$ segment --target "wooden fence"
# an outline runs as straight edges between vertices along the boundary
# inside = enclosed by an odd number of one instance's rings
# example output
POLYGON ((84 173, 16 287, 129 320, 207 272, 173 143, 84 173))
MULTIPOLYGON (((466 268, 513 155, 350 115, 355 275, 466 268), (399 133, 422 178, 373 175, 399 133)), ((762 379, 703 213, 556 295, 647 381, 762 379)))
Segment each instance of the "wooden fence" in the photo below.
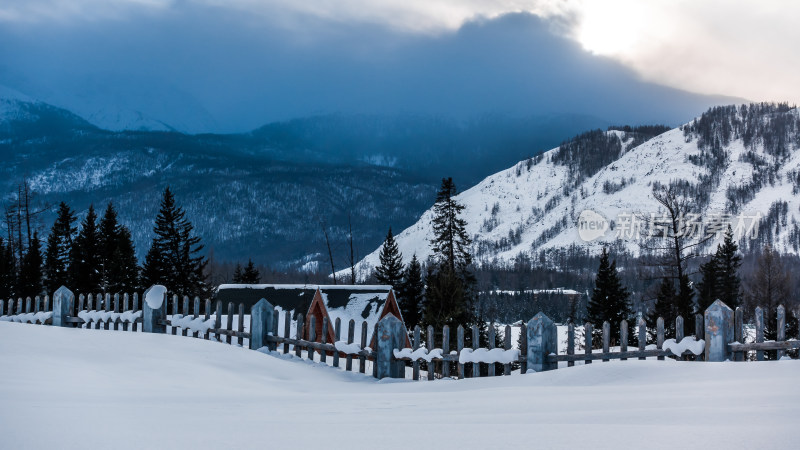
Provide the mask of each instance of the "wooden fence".
POLYGON ((556 325, 542 313, 518 326, 522 337, 519 348, 512 346, 512 325, 505 325, 502 346, 495 348, 496 330, 493 325, 488 328, 488 347, 481 348, 478 326, 456 328, 456 349, 450 349, 450 329, 446 325, 439 335, 431 326, 426 329, 424 343, 420 326, 413 329, 412 348, 404 348, 408 333, 404 325, 391 314, 370 328, 367 322, 348 321, 345 330, 339 318, 332 324, 324 318, 321 336, 317 338, 315 318, 309 315, 309 326, 304 326, 305 315, 278 310, 262 298, 246 316, 243 305, 173 296, 169 303, 166 295, 157 310, 152 308, 137 295, 79 295, 77 299, 63 286, 52 297, 0 301, 0 320, 94 329, 165 333, 191 337, 303 357, 349 371, 365 373, 371 361, 373 377, 404 378, 407 364, 414 380, 422 378, 422 368, 426 369, 425 378, 495 376, 512 374, 518 365, 520 373, 558 369, 560 362, 569 367, 581 362, 655 358, 662 360, 667 357, 714 361, 744 361, 752 352, 756 361, 763 360, 765 351, 775 351, 778 359, 791 350, 800 349, 800 341, 786 338, 785 309, 779 305, 776 316, 776 341, 765 341, 764 310, 755 308, 755 342, 746 343, 743 311, 738 307, 735 312, 718 300, 703 314, 694 316, 694 336, 684 336, 684 318, 676 318, 674 338, 666 339, 664 319, 658 318, 655 331, 656 344, 646 345, 648 331, 644 320, 639 316, 636 325, 637 347, 629 348, 629 323, 621 321, 617 347, 613 348, 609 322, 602 324, 601 345, 595 345, 592 323, 584 324, 583 352, 576 352, 576 327, 571 323, 567 325, 567 346, 560 354, 556 325), (335 342, 327 342, 328 330, 333 325, 335 342), (370 330, 378 348, 369 348, 370 330), (171 315, 166 315, 167 306, 171 306, 171 315), (465 346, 465 336, 469 338, 469 347, 465 346), (438 335, 441 346, 434 345, 438 335))

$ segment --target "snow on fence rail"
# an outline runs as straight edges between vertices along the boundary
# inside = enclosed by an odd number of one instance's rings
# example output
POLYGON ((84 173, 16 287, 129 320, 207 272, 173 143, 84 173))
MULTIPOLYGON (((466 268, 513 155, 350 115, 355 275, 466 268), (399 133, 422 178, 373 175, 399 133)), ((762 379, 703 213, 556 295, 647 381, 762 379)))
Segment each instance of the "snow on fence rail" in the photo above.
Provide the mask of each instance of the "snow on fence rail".
POLYGON ((313 360, 339 367, 344 359, 344 370, 352 371, 356 361, 360 373, 366 373, 367 361, 372 361, 372 375, 378 378, 405 376, 405 366, 410 363, 413 380, 420 379, 423 367, 429 380, 442 377, 466 378, 480 376, 510 375, 518 364, 521 373, 556 369, 561 361, 572 367, 577 362, 588 364, 599 361, 693 356, 697 360, 722 361, 726 360, 743 361, 748 354, 755 353, 755 360, 764 360, 764 351, 775 351, 779 359, 789 350, 800 349, 800 340, 786 339, 785 308, 778 306, 776 318, 777 341, 765 341, 764 310, 755 308, 755 342, 745 342, 743 311, 738 307, 735 312, 718 300, 701 315, 695 315, 695 336, 684 336, 684 319, 679 316, 675 322, 675 338, 666 339, 664 319, 658 318, 655 332, 656 344, 646 345, 648 328, 640 316, 636 324, 637 348, 628 349, 629 326, 626 320, 620 323, 619 345, 612 349, 609 322, 602 324, 600 352, 595 349, 592 323, 584 324, 583 353, 576 353, 575 324, 568 324, 566 353, 559 353, 556 325, 541 312, 520 326, 520 349, 512 346, 512 325, 505 325, 503 346, 495 348, 496 333, 494 324, 488 328, 488 348, 480 347, 480 334, 477 326, 456 328, 455 350, 450 349, 450 329, 446 326, 437 334, 432 326, 426 329, 426 343, 421 340, 422 329, 418 326, 413 330, 412 348, 405 348, 407 329, 395 316, 387 315, 370 330, 366 320, 359 325, 351 319, 345 331, 339 318, 332 324, 325 318, 318 338, 315 316, 309 315, 309 324, 304 326, 305 314, 278 310, 262 298, 246 316, 243 304, 215 302, 173 295, 169 302, 165 288, 156 286, 143 293, 141 309, 139 294, 115 294, 79 295, 76 302, 73 294, 64 286, 54 294, 52 304, 49 297, 0 301, 0 321, 9 321, 80 328, 165 333, 211 340, 258 350, 288 354, 313 360), (327 342, 331 325, 334 329, 335 342, 327 342), (470 347, 465 346, 465 334, 468 330, 470 336, 470 347), (367 342, 377 342, 377 349, 370 348, 367 342), (367 340, 371 330, 374 340, 367 340), (435 341, 438 336, 441 345, 437 347, 435 341), (171 315, 165 315, 171 305, 171 315))

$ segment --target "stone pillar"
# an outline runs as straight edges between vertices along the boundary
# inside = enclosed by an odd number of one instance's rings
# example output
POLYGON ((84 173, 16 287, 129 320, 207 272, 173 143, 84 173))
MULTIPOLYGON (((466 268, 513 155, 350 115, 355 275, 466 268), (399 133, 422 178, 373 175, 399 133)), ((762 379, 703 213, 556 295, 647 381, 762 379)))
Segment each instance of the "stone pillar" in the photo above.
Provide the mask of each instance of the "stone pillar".
POLYGON ((734 342, 734 311, 718 299, 705 311, 704 317, 705 325, 705 360, 718 362, 732 359, 732 353, 728 344, 734 342))
POLYGON ((262 298, 251 308, 251 320, 250 331, 251 335, 250 342, 250 349, 255 350, 265 346, 269 347, 269 343, 267 337, 272 327, 273 322, 274 308, 266 299, 262 298))
POLYGON ((52 326, 65 327, 69 326, 67 319, 69 315, 69 309, 70 305, 74 300, 74 294, 69 289, 62 285, 55 293, 53 297, 53 309, 52 326))
POLYGON ((402 349, 405 343, 406 330, 403 322, 393 315, 389 314, 377 323, 377 345, 375 362, 376 372, 375 376, 379 379, 388 378, 403 378, 405 366, 404 362, 395 360, 393 353, 393 349, 402 349))
POLYGON ((549 354, 557 354, 557 327, 547 316, 540 312, 529 321, 527 327, 527 369, 538 372, 557 369, 557 362, 550 361, 549 354))
POLYGON ((143 293, 143 313, 143 331, 150 333, 166 333, 166 323, 165 325, 166 316, 165 312, 166 308, 167 288, 161 285, 153 285, 143 293))

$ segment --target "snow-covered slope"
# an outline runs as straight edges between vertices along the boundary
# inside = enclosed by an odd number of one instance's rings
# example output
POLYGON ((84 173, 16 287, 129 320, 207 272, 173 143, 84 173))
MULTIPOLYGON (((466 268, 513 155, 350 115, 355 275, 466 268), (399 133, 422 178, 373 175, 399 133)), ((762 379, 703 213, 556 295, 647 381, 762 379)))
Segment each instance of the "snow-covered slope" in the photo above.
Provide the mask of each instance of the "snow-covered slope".
POLYGON ((674 448, 675 432, 698 448, 796 448, 796 417, 800 409, 800 390, 796 388, 800 362, 708 363, 646 360, 612 361, 533 374, 459 380, 379 382, 371 377, 313 363, 290 360, 201 339, 169 335, 52 327, 0 322, 0 356, 3 362, 3 381, 0 385, 0 436, 3 448, 84 448, 88 439, 113 449, 168 448, 180 449, 229 448, 307 448, 323 438, 327 449, 409 449, 411 435, 416 442, 436 442, 441 449, 486 448, 507 442, 536 440, 538 447, 572 449, 590 444, 595 448, 623 448, 646 440, 649 449, 674 448), (758 409, 756 414, 746 413, 749 404, 758 409), (314 435, 304 436, 310 426, 314 435))
MULTIPOLYGON (((486 178, 477 185, 459 194, 456 199, 465 207, 462 216, 467 222, 467 232, 473 239, 477 263, 507 263, 522 254, 533 257, 549 249, 562 249, 575 245, 595 253, 606 245, 615 245, 634 254, 640 253, 640 237, 618 236, 627 213, 642 218, 661 211, 652 194, 654 185, 684 185, 704 222, 717 212, 734 214, 734 225, 740 214, 745 221, 754 216, 762 217, 759 235, 783 251, 798 252, 800 205, 798 175, 800 171, 800 119, 797 110, 773 106, 760 109, 757 104, 746 116, 733 106, 722 111, 712 110, 684 126, 664 132, 641 143, 633 132, 605 131, 606 138, 619 139, 619 151, 609 163, 595 170, 572 166, 556 148, 486 178), (578 233, 578 219, 584 210, 596 212, 608 221, 610 228, 601 238, 586 242, 578 233)), ((415 224, 395 237, 406 262, 415 254, 423 261, 430 255, 432 209, 428 209, 415 224)), ((359 263, 359 273, 366 274, 378 263, 379 247, 359 263)), ((597 152, 600 159, 600 149, 584 146, 581 151, 597 152)))

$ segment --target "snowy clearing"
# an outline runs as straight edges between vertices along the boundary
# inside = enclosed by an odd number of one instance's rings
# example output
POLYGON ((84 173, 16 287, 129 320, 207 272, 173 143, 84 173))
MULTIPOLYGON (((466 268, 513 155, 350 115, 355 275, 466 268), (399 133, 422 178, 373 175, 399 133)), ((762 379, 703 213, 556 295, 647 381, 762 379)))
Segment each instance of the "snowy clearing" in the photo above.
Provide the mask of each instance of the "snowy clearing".
POLYGON ((429 444, 441 448, 484 448, 501 445, 522 448, 625 448, 629 447, 674 448, 678 441, 685 448, 796 448, 796 418, 800 412, 800 361, 748 363, 707 363, 664 361, 615 361, 528 375, 435 382, 378 381, 367 376, 203 340, 167 335, 61 328, 2 322, 0 326, 0 354, 3 381, 0 385, 0 439, 3 448, 84 448, 94 442, 105 448, 309 448, 413 448, 429 444))

